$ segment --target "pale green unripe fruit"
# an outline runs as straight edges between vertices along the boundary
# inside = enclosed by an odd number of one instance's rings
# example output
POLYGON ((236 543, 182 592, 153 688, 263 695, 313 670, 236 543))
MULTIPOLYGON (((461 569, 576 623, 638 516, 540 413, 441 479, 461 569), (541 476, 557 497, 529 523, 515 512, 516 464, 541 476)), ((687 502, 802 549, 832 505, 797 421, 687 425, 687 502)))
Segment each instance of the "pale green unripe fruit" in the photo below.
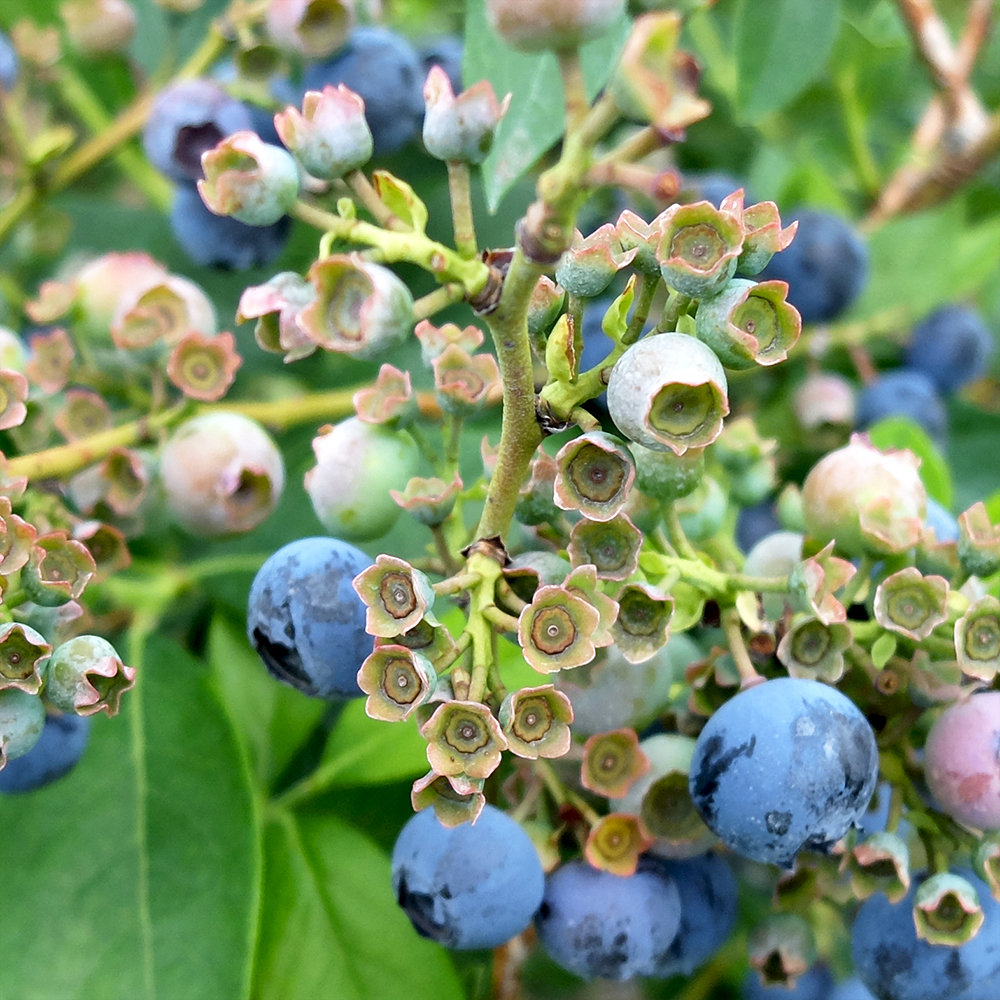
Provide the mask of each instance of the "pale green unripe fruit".
POLYGON ((318 464, 305 475, 305 486, 317 515, 328 532, 346 541, 365 541, 381 537, 393 527, 402 509, 390 495, 390 489, 402 492, 417 469, 419 457, 417 446, 406 432, 366 423, 354 416, 334 426, 312 442, 318 464))

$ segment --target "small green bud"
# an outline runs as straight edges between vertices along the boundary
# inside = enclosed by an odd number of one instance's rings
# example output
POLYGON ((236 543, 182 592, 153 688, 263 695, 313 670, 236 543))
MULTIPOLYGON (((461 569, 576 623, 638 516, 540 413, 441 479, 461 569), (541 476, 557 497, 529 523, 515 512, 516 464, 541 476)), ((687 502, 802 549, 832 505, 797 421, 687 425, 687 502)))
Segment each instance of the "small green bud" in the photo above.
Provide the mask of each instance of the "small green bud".
POLYGON ((492 83, 483 79, 456 96, 446 72, 439 66, 432 66, 423 88, 426 111, 423 127, 424 146, 433 157, 446 161, 479 164, 486 158, 492 146, 495 132, 510 106, 511 95, 507 95, 502 101, 498 101, 492 83))
POLYGON ((652 845, 652 839, 644 828, 639 817, 625 813, 610 813, 600 818, 591 829, 584 847, 584 854, 588 862, 595 868, 624 877, 634 876, 641 855, 652 845))
POLYGON ((451 483, 446 485, 443 480, 434 477, 430 478, 414 477, 410 479, 404 491, 390 490, 390 494, 395 502, 421 524, 431 527, 439 526, 448 518, 463 487, 462 481, 457 473, 451 483))
POLYGON ((37 534, 35 527, 12 512, 11 497, 0 493, 0 574, 7 577, 23 568, 29 560, 37 534))
POLYGON ((796 562, 789 575, 789 595, 795 609, 813 615, 825 625, 846 621, 846 610, 834 594, 852 579, 856 571, 850 562, 833 555, 834 542, 830 542, 814 556, 796 562))
POLYGON ((368 717, 388 721, 401 721, 406 719, 421 705, 429 700, 435 689, 437 678, 431 663, 419 653, 400 645, 379 645, 366 659, 358 672, 358 684, 368 697, 365 708, 368 717))
POLYGON ((180 339, 173 347, 169 356, 166 369, 169 380, 188 397, 206 402, 217 401, 225 395, 235 378, 236 373, 242 364, 242 359, 235 349, 235 338, 231 332, 223 332, 213 337, 207 337, 194 330, 180 339))
POLYGON ((28 379, 18 371, 0 368, 0 430, 5 430, 20 425, 25 419, 27 415, 26 401, 28 396, 28 379))
POLYGON ((944 872, 932 876, 922 883, 917 890, 914 901, 914 918, 917 936, 933 944, 960 946, 971 940, 980 931, 985 919, 975 888, 965 879, 949 872, 944 872))
POLYGON ((698 543, 706 541, 715 536, 721 528, 727 511, 727 497, 722 487, 714 477, 705 475, 692 492, 676 501, 676 508, 684 532, 692 542, 698 543))
POLYGON ((27 564, 22 571, 22 585, 29 598, 37 604, 47 607, 55 607, 79 598, 96 572, 96 565, 88 550, 82 543, 70 538, 65 531, 52 531, 36 539, 27 564))
POLYGON ((788 913, 777 913, 768 916, 751 930, 747 945, 750 965, 758 971, 764 985, 778 985, 790 989, 794 987, 799 977, 811 967, 817 956, 816 942, 810 925, 799 915, 788 913))
POLYGON ((232 217, 247 225, 266 226, 274 224, 291 209, 299 193, 299 172, 295 160, 284 148, 263 142, 255 132, 238 131, 221 140, 214 148, 203 153, 201 158, 204 178, 197 182, 198 190, 206 206, 215 214, 232 217))
MULTIPOLYGON (((740 212, 744 233, 744 246, 738 261, 737 269, 740 273, 752 276, 763 270, 775 253, 785 250, 791 243, 798 228, 798 222, 794 221, 787 227, 782 229, 778 208, 774 202, 761 202, 747 207, 740 212)), ((743 195, 739 196, 739 203, 742 209, 743 195)))
POLYGON ((134 686, 136 674, 135 668, 124 665, 113 646, 102 638, 91 635, 81 635, 59 645, 53 653, 48 668, 45 692, 46 699, 60 710, 86 716, 103 711, 110 717, 117 715, 123 694, 134 686))
POLYGON ((637 249, 623 250, 617 230, 613 224, 605 224, 586 237, 577 232, 569 249, 563 253, 557 265, 555 275, 556 281, 571 294, 585 298, 592 298, 602 294, 620 270, 630 264, 636 255, 637 249))
POLYGON ((418 405, 413 393, 410 374, 384 363, 380 368, 374 385, 356 392, 352 398, 357 416, 363 423, 387 425, 393 429, 408 426, 418 411, 418 405))
POLYGON ((518 756, 530 759, 562 757, 568 750, 571 742, 570 724, 573 720, 573 711, 569 699, 551 685, 523 688, 506 696, 498 711, 498 719, 508 742, 509 749, 518 756))
POLYGON ((801 318, 797 310, 786 301, 788 285, 781 281, 766 281, 758 283, 744 279, 733 279, 715 295, 701 299, 695 316, 698 336, 714 350, 724 365, 739 370, 752 368, 755 364, 770 366, 783 361, 801 333, 801 318))
POLYGON ((958 547, 959 558, 966 573, 982 577, 990 576, 1000 570, 1000 525, 993 525, 983 502, 978 502, 959 516, 958 521, 960 532, 958 547))
POLYGON ((924 576, 912 565, 887 577, 878 585, 874 600, 874 613, 876 620, 882 627, 917 641, 927 638, 935 627, 947 621, 949 588, 946 580, 939 576, 924 576))
POLYGON ((707 201, 688 204, 675 204, 666 210, 651 223, 659 232, 656 254, 660 263, 662 276, 667 285, 683 294, 699 299, 718 294, 732 278, 743 243, 743 231, 738 219, 728 212, 717 209, 707 201))
POLYGON ((639 778, 649 770, 651 763, 639 747, 638 737, 633 729, 624 728, 597 734, 589 737, 584 746, 584 755, 581 772, 581 785, 590 791, 609 798, 622 798, 639 778))
POLYGON ((472 779, 485 779, 496 769, 508 744, 499 724, 487 707, 477 702, 455 700, 440 704, 429 720, 421 726, 420 733, 428 742, 427 755, 431 768, 440 774, 449 776, 462 775, 472 779))
POLYGON ((299 312, 315 300, 316 292, 313 286, 296 272, 280 272, 263 285, 246 287, 241 296, 236 316, 237 324, 253 318, 257 320, 254 332, 256 343, 265 351, 286 355, 283 360, 287 363, 309 356, 316 351, 317 345, 298 321, 299 312))
POLYGON ((844 652, 853 642, 850 626, 842 623, 826 624, 814 617, 800 617, 782 638, 777 650, 777 656, 792 677, 836 683, 843 675, 845 667, 844 652))
POLYGON ((591 0, 583 5, 576 0, 487 0, 486 11, 491 27, 506 44, 517 51, 536 52, 548 49, 556 51, 574 48, 580 44, 603 35, 625 11, 625 0, 591 0))
POLYGON ((663 501, 672 501, 688 495, 696 488, 704 475, 705 463, 705 450, 701 448, 689 448, 680 456, 671 451, 654 450, 634 442, 629 448, 636 466, 636 484, 643 493, 656 500, 663 501))
POLYGON ((554 481, 554 503, 563 510, 579 510, 586 518, 596 521, 607 521, 616 516, 626 503, 635 475, 635 467, 630 452, 619 438, 601 431, 591 431, 565 444, 556 455, 557 472, 554 481))
POLYGON ((449 346, 454 345, 470 354, 483 344, 484 338, 482 331, 477 327, 471 325, 461 328, 453 323, 446 323, 437 328, 427 320, 421 320, 414 329, 414 333, 421 346, 421 353, 424 364, 431 368, 433 363, 449 346))
POLYGON ((491 393, 498 391, 500 384, 500 376, 497 362, 491 354, 484 353, 472 356, 455 344, 450 344, 433 362, 435 389, 439 404, 446 412, 463 416, 473 414, 485 405, 491 393))
POLYGON ((614 641, 611 630, 618 614, 618 603, 601 590, 596 567, 590 564, 584 564, 574 569, 564 578, 563 587, 570 593, 586 602, 598 612, 599 624, 590 639, 596 647, 603 647, 612 645, 614 641))
POLYGON ((366 631, 373 636, 389 638, 409 631, 425 618, 434 601, 434 591, 430 580, 421 572, 402 559, 386 554, 380 554, 373 565, 362 571, 351 583, 366 607, 366 631))
POLYGON ((624 514, 619 514, 607 521, 580 520, 571 530, 568 552, 573 567, 591 564, 596 567, 597 574, 601 579, 623 581, 638 569, 638 558, 643 540, 642 534, 624 514))
POLYGON ((519 615, 518 638, 525 660, 536 670, 543 674, 588 664, 595 656, 595 647, 591 638, 599 623, 599 613, 585 601, 571 593, 563 587, 541 586, 535 593, 530 604, 519 615))
POLYGON ((483 782, 470 780, 461 775, 444 776, 433 771, 414 782, 411 794, 411 804, 415 812, 431 806, 442 826, 455 827, 465 823, 474 823, 481 813, 486 803, 482 790, 483 782))
POLYGON ((976 869, 988 886, 994 899, 1000 902, 1000 835, 994 835, 983 840, 976 853, 975 860, 976 869))
POLYGON ((558 519, 559 511, 554 500, 554 486, 558 470, 555 459, 540 447, 531 461, 529 468, 529 479, 520 489, 514 517, 522 524, 535 526, 558 519))
POLYGON ((909 851, 905 842, 896 834, 882 831, 874 833, 852 849, 844 860, 850 872, 852 889, 858 899, 863 900, 877 892, 883 892, 891 903, 897 903, 907 894, 910 884, 909 851))
POLYGON ((16 688, 30 694, 40 694, 48 664, 53 648, 38 631, 25 624, 8 622, 0 625, 0 690, 16 688))
POLYGON ((641 663, 652 658, 667 642, 675 600, 652 585, 641 583, 629 583, 624 585, 616 597, 620 609, 611 631, 615 644, 626 659, 634 663, 641 663))

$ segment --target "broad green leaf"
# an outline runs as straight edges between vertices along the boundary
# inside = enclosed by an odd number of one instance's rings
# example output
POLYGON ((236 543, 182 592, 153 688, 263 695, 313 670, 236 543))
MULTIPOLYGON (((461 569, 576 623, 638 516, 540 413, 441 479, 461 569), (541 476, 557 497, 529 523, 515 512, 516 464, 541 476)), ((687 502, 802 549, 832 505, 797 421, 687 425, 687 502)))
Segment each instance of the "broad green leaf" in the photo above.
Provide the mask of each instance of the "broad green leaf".
MULTIPOLYGON (((526 54, 509 49, 495 34, 486 20, 485 0, 469 0, 466 16, 463 74, 467 85, 484 78, 491 81, 499 99, 509 92, 513 95, 510 110, 497 129, 493 148, 482 167, 485 190, 489 211, 495 212, 506 192, 561 136, 565 120, 562 86, 556 58, 552 53, 526 54)), ((624 17, 606 35, 581 47, 581 56, 589 97, 594 98, 608 80, 629 29, 629 20, 624 17)))
POLYGON ((392 896, 389 861, 375 843, 339 818, 326 815, 293 815, 280 809, 265 833, 265 883, 253 996, 259 1000, 462 1000, 463 993, 450 959, 442 947, 419 937, 392 896))
POLYGON ((865 292, 852 313, 866 318, 899 306, 912 321, 939 305, 958 300, 978 289, 995 270, 1000 254, 1000 218, 994 217, 969 227, 962 202, 954 200, 942 207, 893 219, 874 232, 868 239, 871 279, 865 292))
POLYGON ((1 1000, 237 1000, 248 995, 251 949, 259 902, 259 835, 243 757, 203 667, 174 642, 154 636, 138 664, 139 686, 124 697, 122 714, 114 719, 96 718, 85 757, 68 778, 25 796, 0 796, 0 827, 7 832, 7 846, 0 857, 0 910, 4 922, 0 985, 1 1000))
POLYGON ((836 38, 840 19, 840 4, 838 0, 740 0, 735 19, 737 74, 737 111, 743 120, 753 122, 782 107, 795 97, 809 84, 823 75, 836 38))
POLYGON ((208 652, 212 675, 239 737, 245 742, 255 775, 262 789, 271 789, 320 720, 328 707, 327 702, 311 698, 280 683, 269 675, 243 633, 218 613, 213 620, 209 633, 208 652))
POLYGON ((908 418, 895 416, 882 419, 870 427, 867 432, 873 444, 880 449, 909 449, 921 459, 920 476, 929 495, 947 509, 951 509, 953 498, 953 487, 949 469, 939 450, 921 427, 908 418))
POLYGON ((419 734, 415 715, 405 722, 390 723, 368 717, 364 711, 365 699, 359 698, 347 704, 330 735, 317 774, 322 776, 322 788, 333 788, 380 784, 418 777, 429 771, 426 754, 426 743, 419 734))

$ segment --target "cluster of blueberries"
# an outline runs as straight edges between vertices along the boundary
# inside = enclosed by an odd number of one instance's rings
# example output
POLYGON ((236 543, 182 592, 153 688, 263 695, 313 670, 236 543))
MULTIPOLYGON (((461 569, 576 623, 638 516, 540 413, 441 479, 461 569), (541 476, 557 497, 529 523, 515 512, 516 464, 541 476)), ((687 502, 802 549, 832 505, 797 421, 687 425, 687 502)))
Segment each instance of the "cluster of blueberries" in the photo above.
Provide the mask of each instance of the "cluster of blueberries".
MULTIPOLYGON (((178 185, 170 219, 174 235, 191 260, 200 265, 242 270, 270 263, 283 251, 291 229, 288 216, 269 226, 250 226, 226 216, 216 216, 204 205, 195 185, 202 176, 201 155, 231 133, 244 130, 255 131, 265 142, 281 145, 273 123, 273 109, 242 102, 229 94, 220 81, 233 71, 229 65, 216 78, 184 81, 159 92, 142 137, 149 161, 178 185)), ((371 131, 376 155, 384 156, 399 152, 419 135, 424 113, 423 83, 431 66, 440 65, 448 75, 456 92, 460 91, 462 44, 460 38, 442 35, 415 46, 395 32, 380 26, 364 26, 353 29, 344 47, 328 59, 306 65, 299 86, 284 78, 275 78, 270 84, 275 103, 299 105, 304 92, 342 83, 364 100, 366 119, 371 131)), ((0 50, 0 73, 5 64, 0 50)))

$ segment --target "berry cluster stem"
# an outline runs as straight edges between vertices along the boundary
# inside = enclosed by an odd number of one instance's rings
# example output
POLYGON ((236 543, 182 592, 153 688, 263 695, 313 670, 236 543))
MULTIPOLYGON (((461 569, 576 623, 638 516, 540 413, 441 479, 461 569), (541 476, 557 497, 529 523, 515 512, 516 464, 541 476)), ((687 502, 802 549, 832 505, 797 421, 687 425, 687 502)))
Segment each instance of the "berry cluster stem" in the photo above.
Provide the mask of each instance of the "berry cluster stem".
POLYGON ((472 204, 471 183, 471 176, 468 164, 460 161, 448 161, 447 166, 454 239, 456 248, 463 258, 472 259, 478 255, 478 248, 472 204))

